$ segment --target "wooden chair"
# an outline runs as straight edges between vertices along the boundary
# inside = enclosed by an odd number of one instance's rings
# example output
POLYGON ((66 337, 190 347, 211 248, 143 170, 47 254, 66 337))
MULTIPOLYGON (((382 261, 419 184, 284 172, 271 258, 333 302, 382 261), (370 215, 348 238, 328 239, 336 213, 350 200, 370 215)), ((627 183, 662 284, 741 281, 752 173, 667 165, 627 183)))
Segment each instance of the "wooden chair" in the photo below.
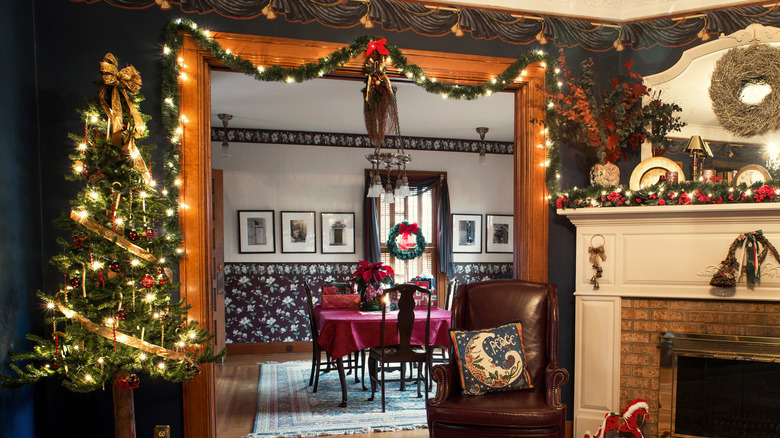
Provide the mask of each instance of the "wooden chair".
MULTIPOLYGON (((319 335, 314 308, 313 297, 312 292, 307 282, 303 282, 306 293, 311 335, 312 339, 312 349, 313 351, 310 378, 308 386, 313 386, 313 392, 316 393, 318 388, 319 375, 329 372, 335 369, 332 365, 332 360, 326 351, 326 358, 325 363, 322 363, 322 348, 317 341, 319 335)), ((350 372, 355 371, 355 382, 358 382, 358 370, 364 370, 362 357, 364 357, 362 352, 356 352, 347 356, 345 369, 350 372)), ((361 378, 365 378, 363 373, 361 378)))
POLYGON ((430 437, 462 438, 476 436, 493 437, 564 438, 565 432, 566 406, 561 403, 561 389, 568 380, 568 372, 558 365, 558 312, 557 289, 555 285, 510 279, 461 284, 454 300, 452 326, 459 329, 474 330, 493 328, 512 321, 522 321, 523 341, 527 369, 531 377, 533 389, 490 393, 478 396, 463 396, 456 355, 452 355, 450 364, 434 366, 432 376, 437 385, 435 397, 427 400, 427 412, 430 437))
POLYGON ((382 412, 385 412, 385 390, 386 382, 397 381, 401 383, 402 388, 407 381, 416 381, 418 397, 421 397, 420 384, 424 384, 426 399, 429 393, 429 388, 427 375, 430 368, 430 322, 431 302, 429 290, 413 284, 402 284, 386 290, 383 298, 382 321, 380 328, 381 345, 370 349, 368 365, 371 384, 371 396, 368 400, 373 401, 377 384, 381 387, 382 412), (416 291, 427 295, 427 308, 424 345, 412 345, 411 341, 415 318, 414 308, 415 304, 414 295, 416 291), (386 318, 391 297, 398 294, 398 313, 397 324, 389 324, 386 318), (399 379, 386 380, 385 373, 390 364, 398 364, 400 369, 400 375, 399 379), (389 334, 394 339, 394 333, 388 333, 388 326, 394 326, 393 330, 397 331, 399 343, 391 346, 386 345, 386 338, 389 334), (404 373, 406 364, 417 363, 417 377, 407 378, 404 373))
MULTIPOLYGON (((311 290, 307 282, 304 282, 304 287, 306 292, 311 335, 313 352, 310 378, 308 386, 313 386, 313 392, 317 392, 319 377, 320 373, 328 372, 329 368, 322 368, 323 364, 321 363, 322 355, 322 349, 317 341, 319 334, 314 309, 313 299, 311 290)), ((326 360, 326 364, 329 364, 330 360, 326 360)))
MULTIPOLYGON (((444 363, 449 363, 449 347, 433 346, 431 348, 431 364, 444 363)), ((449 311, 452 311, 452 304, 454 295, 457 289, 458 281, 456 280, 452 280, 449 285, 444 308, 449 311)))

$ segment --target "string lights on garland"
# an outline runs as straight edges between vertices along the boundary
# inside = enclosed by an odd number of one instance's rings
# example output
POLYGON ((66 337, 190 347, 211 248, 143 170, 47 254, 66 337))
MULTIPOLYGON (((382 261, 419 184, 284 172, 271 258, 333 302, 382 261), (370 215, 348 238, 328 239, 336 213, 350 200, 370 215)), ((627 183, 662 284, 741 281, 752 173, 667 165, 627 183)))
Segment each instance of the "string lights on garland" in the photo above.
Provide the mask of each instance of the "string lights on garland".
POLYGON ((575 188, 570 191, 559 194, 554 200, 555 207, 559 209, 569 209, 589 207, 621 207, 645 205, 656 206, 747 203, 757 203, 780 202, 780 181, 758 182, 750 186, 743 184, 736 187, 730 186, 726 183, 712 183, 696 181, 672 183, 663 182, 637 190, 631 191, 618 187, 591 186, 581 189, 575 188))
MULTIPOLYGON (((317 60, 297 67, 284 67, 277 65, 257 65, 226 48, 213 38, 210 31, 202 29, 191 20, 179 19, 169 22, 165 32, 165 44, 163 48, 163 103, 162 108, 164 125, 171 143, 175 145, 180 143, 186 116, 179 113, 178 83, 188 77, 184 60, 178 56, 183 43, 183 33, 190 35, 197 44, 229 68, 235 71, 244 73, 261 81, 296 83, 319 78, 340 69, 349 61, 364 54, 370 43, 382 39, 374 36, 360 36, 353 43, 317 60)), ((561 84, 558 80, 557 60, 541 49, 524 52, 502 72, 484 83, 471 85, 455 84, 439 81, 415 64, 410 64, 400 48, 389 42, 384 45, 389 53, 387 60, 388 69, 406 77, 414 84, 445 99, 472 100, 489 96, 505 89, 525 75, 525 69, 532 64, 539 63, 545 68, 545 86, 550 93, 557 92, 561 84)), ((549 193, 558 193, 559 164, 557 132, 543 128, 546 138, 542 147, 547 149, 546 160, 539 165, 546 167, 546 180, 549 193)), ((170 160, 170 174, 178 176, 178 160, 170 160)), ((553 108, 545 102, 544 110, 547 115, 552 115, 553 108)), ((533 120, 544 127, 544 120, 533 120)))

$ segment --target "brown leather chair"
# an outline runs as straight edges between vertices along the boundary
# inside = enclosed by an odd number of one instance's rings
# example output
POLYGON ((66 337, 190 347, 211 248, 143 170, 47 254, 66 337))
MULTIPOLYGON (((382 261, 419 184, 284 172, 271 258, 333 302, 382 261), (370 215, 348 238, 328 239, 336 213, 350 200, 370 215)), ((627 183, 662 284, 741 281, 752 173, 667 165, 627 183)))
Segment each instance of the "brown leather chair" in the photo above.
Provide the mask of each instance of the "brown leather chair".
POLYGON ((495 392, 477 396, 462 395, 456 355, 452 355, 450 363, 435 365, 432 376, 438 386, 435 397, 427 400, 427 413, 430 438, 490 437, 563 438, 565 433, 566 406, 561 403, 561 388, 569 380, 568 372, 558 365, 558 312, 557 289, 555 285, 514 280, 493 280, 460 285, 454 298, 452 327, 470 330, 493 328, 511 321, 521 321, 526 363, 534 388, 530 390, 495 392))

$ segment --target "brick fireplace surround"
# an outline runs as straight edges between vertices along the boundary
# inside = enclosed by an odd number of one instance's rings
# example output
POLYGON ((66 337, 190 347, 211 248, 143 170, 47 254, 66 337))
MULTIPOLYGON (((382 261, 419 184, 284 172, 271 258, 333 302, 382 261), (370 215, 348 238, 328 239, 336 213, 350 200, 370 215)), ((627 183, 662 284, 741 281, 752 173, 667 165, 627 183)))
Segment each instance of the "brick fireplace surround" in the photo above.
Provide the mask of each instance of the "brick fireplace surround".
POLYGON ((641 429, 646 438, 658 437, 668 430, 668 426, 659 428, 660 338, 663 333, 704 334, 780 337, 780 266, 769 258, 763 266, 760 284, 748 287, 743 280, 736 288, 724 289, 709 287, 709 281, 736 235, 761 229, 772 243, 780 246, 780 204, 768 204, 748 204, 599 208, 560 210, 577 227, 576 274, 575 368, 572 381, 574 388, 574 437, 582 438, 586 432, 595 433, 607 412, 619 412, 630 402, 638 398, 648 400, 651 418, 641 429), (593 273, 588 257, 588 246, 604 242, 603 277, 599 279, 600 287, 595 290, 589 281, 593 273))
MULTIPOLYGON (((623 298, 621 302, 620 386, 620 407, 638 398, 647 400, 651 412, 659 413, 659 340, 662 333, 669 332, 695 334, 715 334, 772 337, 780 337, 780 303, 758 302, 623 298)), ((652 417, 641 429, 646 438, 658 436, 657 415, 652 417)))

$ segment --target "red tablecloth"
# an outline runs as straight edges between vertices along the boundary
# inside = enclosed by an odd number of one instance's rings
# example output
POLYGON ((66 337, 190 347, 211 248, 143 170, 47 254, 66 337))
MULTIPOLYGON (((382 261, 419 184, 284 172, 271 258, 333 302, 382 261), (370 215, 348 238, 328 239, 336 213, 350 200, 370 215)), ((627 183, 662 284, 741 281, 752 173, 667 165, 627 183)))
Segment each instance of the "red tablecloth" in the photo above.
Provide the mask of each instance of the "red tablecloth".
MULTIPOLYGON (((340 358, 352 352, 380 346, 381 312, 369 314, 361 314, 358 310, 340 309, 323 309, 318 305, 315 309, 319 331, 318 343, 332 358, 340 358)), ((436 307, 431 309, 430 344, 449 348, 450 342, 448 334, 451 318, 451 312, 447 310, 436 307)), ((415 323, 413 329, 411 344, 424 345, 425 320, 427 308, 422 308, 415 309, 415 323)), ((398 344, 397 324, 396 326, 397 312, 387 314, 388 321, 394 321, 388 324, 386 335, 386 345, 398 344)))

